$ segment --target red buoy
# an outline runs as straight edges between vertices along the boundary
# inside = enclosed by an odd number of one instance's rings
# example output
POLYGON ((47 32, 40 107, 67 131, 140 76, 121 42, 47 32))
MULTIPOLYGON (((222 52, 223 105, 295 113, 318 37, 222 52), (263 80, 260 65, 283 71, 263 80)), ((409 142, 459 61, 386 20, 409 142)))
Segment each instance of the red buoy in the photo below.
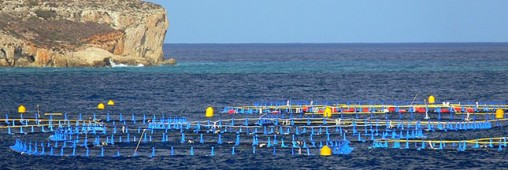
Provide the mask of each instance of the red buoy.
POLYGON ((474 113, 474 109, 472 108, 467 108, 466 111, 470 113, 474 113))
POLYGON ((416 112, 419 113, 425 113, 426 111, 426 109, 421 107, 417 107, 419 108, 416 108, 416 112))
POLYGON ((309 108, 308 106, 303 106, 303 109, 302 107, 303 112, 308 112, 309 108))
POLYGON ((228 110, 228 114, 230 114, 231 115, 236 113, 236 111, 234 110, 228 110))
POLYGON ((343 112, 354 112, 356 110, 354 108, 350 108, 348 109, 344 109, 343 112))

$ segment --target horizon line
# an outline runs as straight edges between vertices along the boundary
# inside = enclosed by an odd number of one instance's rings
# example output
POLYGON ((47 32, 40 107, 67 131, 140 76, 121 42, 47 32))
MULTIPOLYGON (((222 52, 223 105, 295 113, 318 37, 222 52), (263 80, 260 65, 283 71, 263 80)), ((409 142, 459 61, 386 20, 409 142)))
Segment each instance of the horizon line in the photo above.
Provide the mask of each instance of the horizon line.
POLYGON ((503 44, 508 43, 508 42, 317 42, 319 43, 313 42, 253 42, 245 43, 247 42, 227 43, 216 43, 212 42, 196 43, 166 43, 166 42, 162 44, 183 44, 181 45, 190 44, 201 44, 205 45, 210 44, 222 45, 235 44, 503 44))

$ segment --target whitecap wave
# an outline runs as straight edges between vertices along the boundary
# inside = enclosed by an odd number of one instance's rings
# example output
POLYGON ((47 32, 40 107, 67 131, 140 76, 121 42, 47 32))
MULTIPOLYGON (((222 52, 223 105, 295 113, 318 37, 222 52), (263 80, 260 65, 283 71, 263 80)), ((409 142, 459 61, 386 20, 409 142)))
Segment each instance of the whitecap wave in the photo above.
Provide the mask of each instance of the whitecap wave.
POLYGON ((111 65, 111 67, 144 67, 144 65, 140 63, 141 64, 136 65, 132 65, 122 64, 123 63, 118 64, 114 62, 110 59, 109 61, 111 65))

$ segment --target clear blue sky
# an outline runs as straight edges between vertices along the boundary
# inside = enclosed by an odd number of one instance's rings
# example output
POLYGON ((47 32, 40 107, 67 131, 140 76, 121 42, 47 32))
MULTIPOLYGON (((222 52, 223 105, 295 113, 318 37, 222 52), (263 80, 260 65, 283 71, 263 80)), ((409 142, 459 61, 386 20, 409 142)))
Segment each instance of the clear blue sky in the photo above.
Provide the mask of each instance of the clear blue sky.
POLYGON ((508 0, 147 0, 160 4, 166 8, 170 25, 165 42, 170 43, 332 43, 385 42, 508 42, 508 0))

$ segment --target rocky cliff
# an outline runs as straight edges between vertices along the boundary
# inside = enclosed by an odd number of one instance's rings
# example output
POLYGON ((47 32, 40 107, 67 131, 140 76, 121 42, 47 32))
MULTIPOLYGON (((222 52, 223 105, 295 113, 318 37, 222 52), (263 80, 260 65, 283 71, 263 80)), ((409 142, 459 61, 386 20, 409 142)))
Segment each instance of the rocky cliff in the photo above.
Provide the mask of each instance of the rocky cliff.
POLYGON ((110 61, 117 63, 136 65, 140 64, 147 65, 158 65, 170 62, 164 61, 162 47, 168 24, 165 9, 158 5, 137 0, 13 0, 0 0, 0 66, 25 67, 98 67, 110 65, 110 61))

